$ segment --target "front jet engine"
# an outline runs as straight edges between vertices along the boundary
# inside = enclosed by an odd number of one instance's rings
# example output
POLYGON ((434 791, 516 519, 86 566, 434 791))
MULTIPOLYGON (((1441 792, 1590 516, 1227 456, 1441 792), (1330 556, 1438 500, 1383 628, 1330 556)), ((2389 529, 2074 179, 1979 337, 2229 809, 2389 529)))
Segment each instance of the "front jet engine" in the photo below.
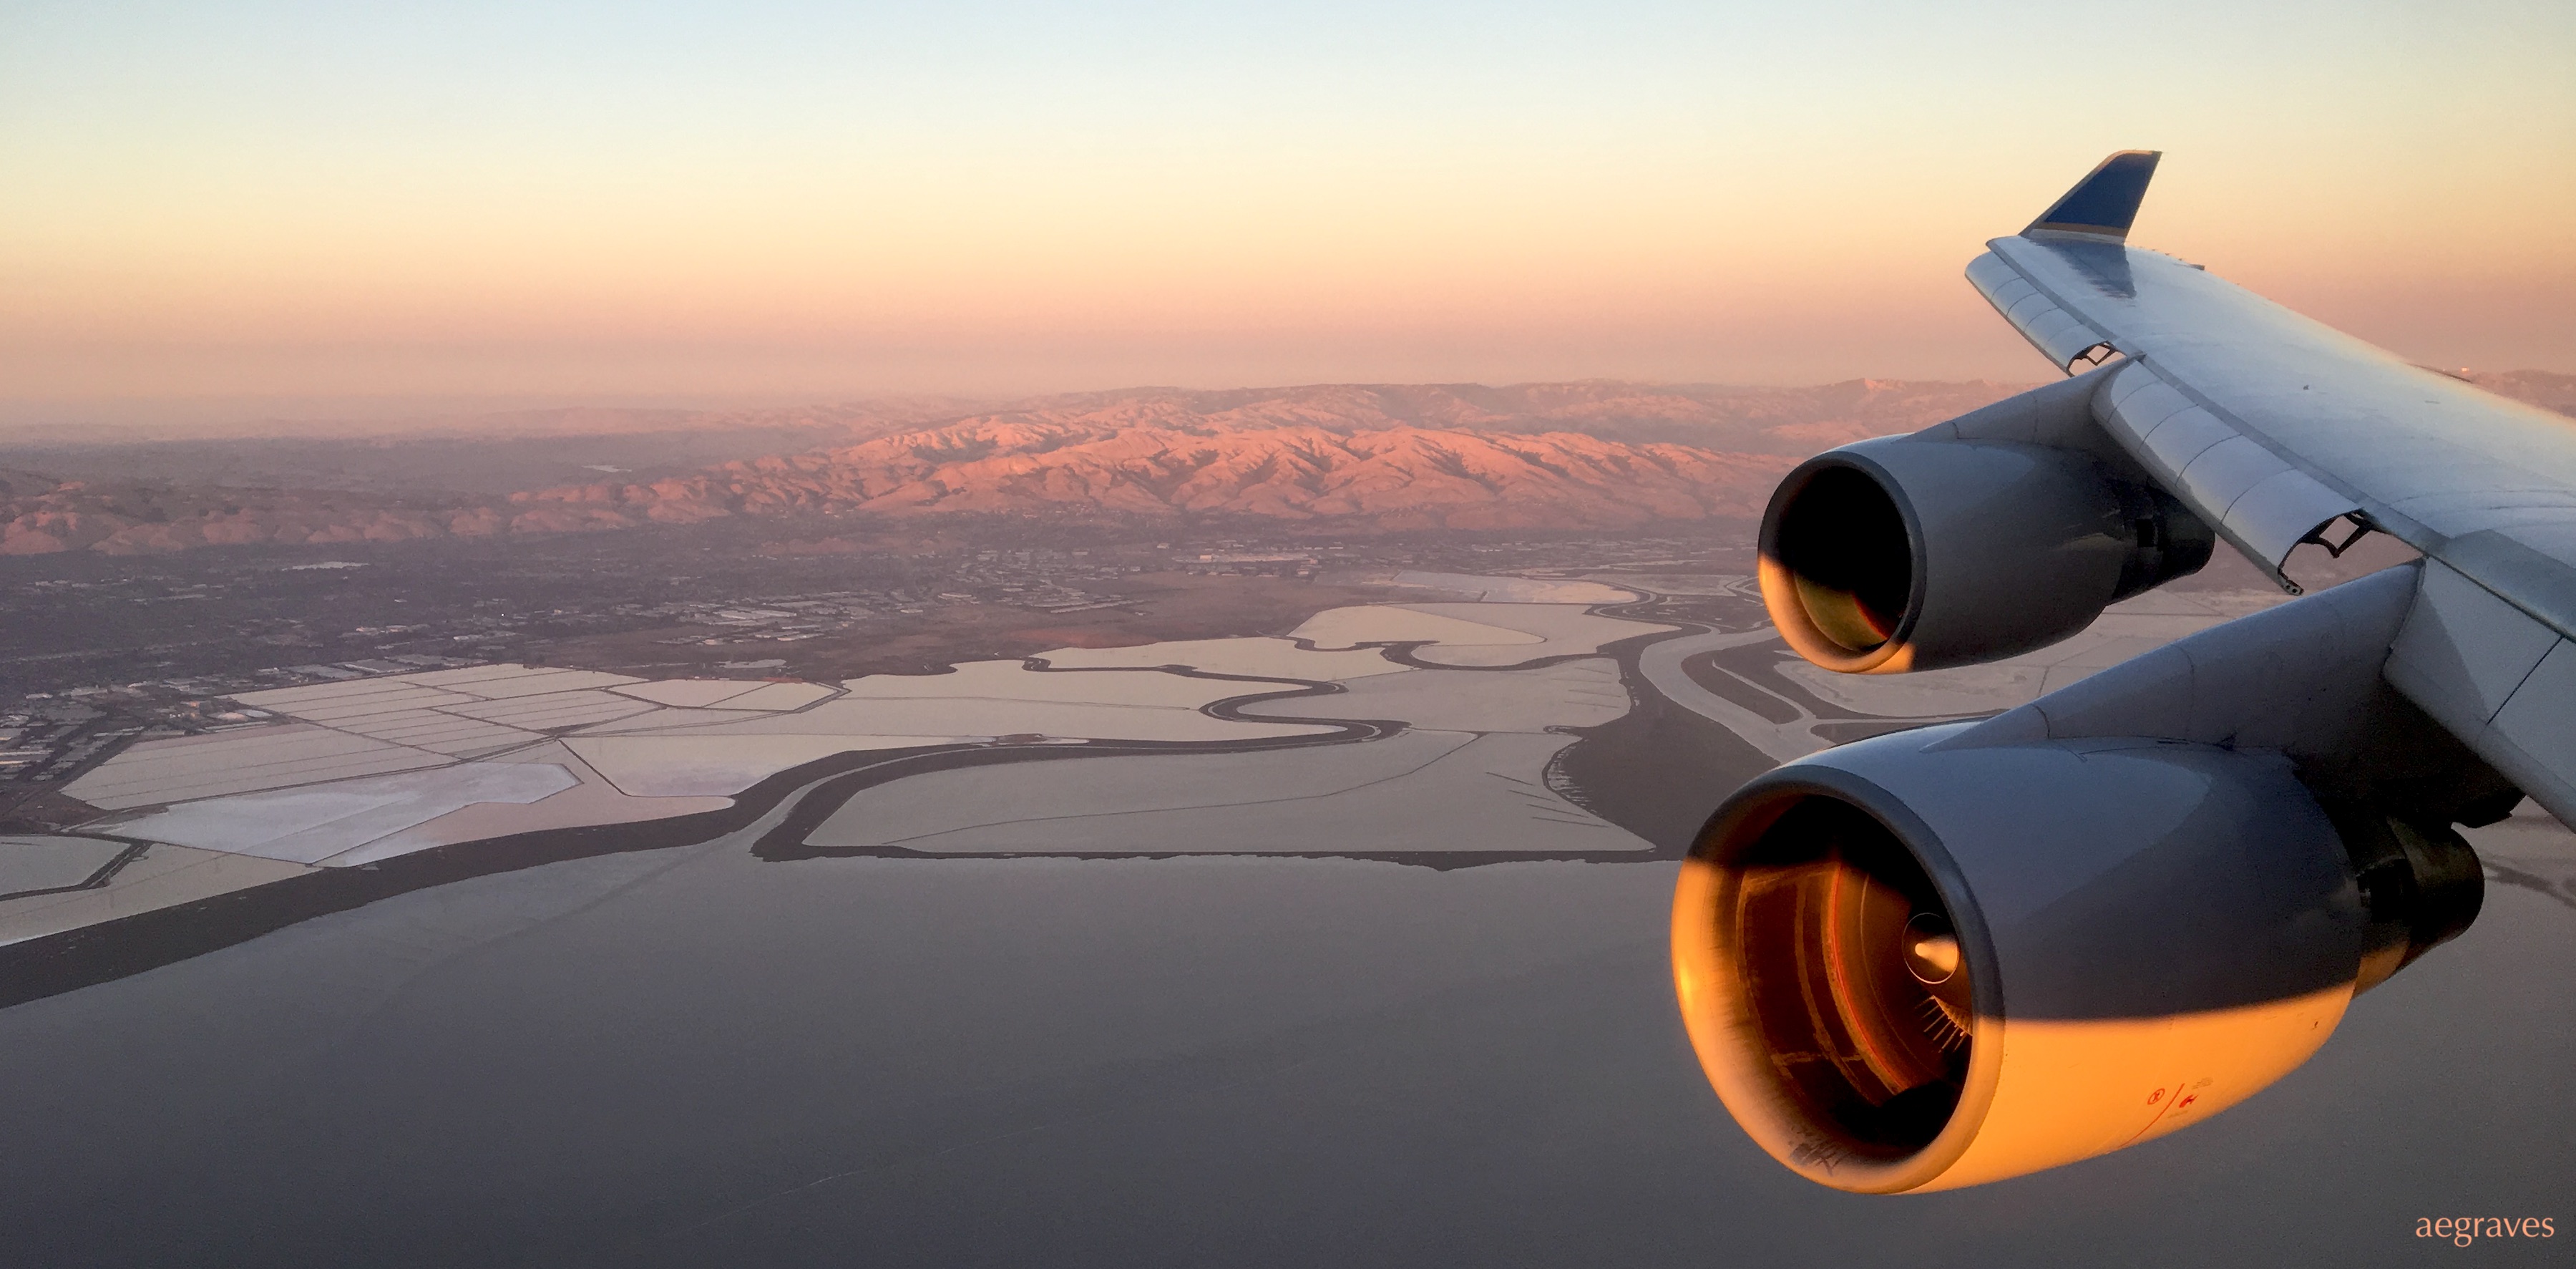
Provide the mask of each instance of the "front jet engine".
POLYGON ((2379 665, 2415 591, 2415 569, 2406 566, 2195 635, 1989 720, 1895 733, 1808 756, 1755 779, 1722 804, 1686 861, 1673 912, 1672 953, 1684 1021, 1708 1077, 1738 1122, 1781 1163, 1825 1185, 1869 1194, 1944 1189, 2004 1178, 2105 1153, 2186 1127, 2250 1096, 2305 1061, 2331 1034, 2353 997, 2469 924, 2483 894, 2478 861, 2449 825, 2497 819, 2521 795, 2380 682, 2379 665))
POLYGON ((1819 666, 1849 672, 1898 672, 1993 660, 2045 646, 2083 629, 2109 604, 2201 568, 2215 540, 2208 526, 2157 487, 2093 422, 2090 398, 2103 380, 2098 373, 2019 395, 1917 434, 1858 442, 1811 458, 1782 481, 1769 504, 1760 530, 1760 584, 1774 624, 1794 649, 1819 666))

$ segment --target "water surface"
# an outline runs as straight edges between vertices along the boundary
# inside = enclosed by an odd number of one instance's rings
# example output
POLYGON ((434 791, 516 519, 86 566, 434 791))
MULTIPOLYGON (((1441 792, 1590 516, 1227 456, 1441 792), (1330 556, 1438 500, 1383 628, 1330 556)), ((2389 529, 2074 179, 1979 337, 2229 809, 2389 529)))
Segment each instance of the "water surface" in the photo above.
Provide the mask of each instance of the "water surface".
MULTIPOLYGON (((0 1011, 0 1243, 22 1264, 1844 1264, 2399 1263, 2433 1252, 2411 1234, 2420 1215, 2552 1215, 2568 1238, 2576 1163, 2576 921, 2563 903, 2498 884, 2476 929, 2363 1000, 2321 1056, 2281 1085, 2204 1126, 2100 1161, 1959 1194, 1868 1200, 1819 1189, 1780 1170, 1734 1128, 1698 1073, 1673 1012, 1663 951, 1671 863, 1529 862, 1446 869, 1335 859, 759 859, 746 848, 755 827, 703 845, 605 855, 412 891, 144 972, 0 1011)), ((2556 1245, 2443 1246, 2444 1254, 2549 1261, 2556 1245)))

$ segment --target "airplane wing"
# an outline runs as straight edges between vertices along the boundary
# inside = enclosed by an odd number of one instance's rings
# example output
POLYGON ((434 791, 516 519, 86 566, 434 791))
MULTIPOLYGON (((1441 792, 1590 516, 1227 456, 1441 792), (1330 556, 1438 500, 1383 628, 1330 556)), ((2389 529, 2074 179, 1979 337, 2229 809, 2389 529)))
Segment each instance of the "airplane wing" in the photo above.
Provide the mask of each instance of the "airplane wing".
POLYGON ((2125 242, 2159 154, 2132 150, 2112 156, 2018 236, 1994 239, 1966 271, 1971 282, 2028 340, 2062 368, 2123 358, 2094 399, 2095 417, 2128 454, 2228 542, 2295 594, 2300 589, 2280 572, 2295 545, 2323 538, 2337 519, 2390 534, 2429 556, 2419 600, 2385 670, 2392 683, 2565 822, 2576 822, 2576 476, 2576 422, 2420 367, 2273 303, 2196 266, 2125 242))
POLYGON ((1897 673, 1996 661, 2069 638, 2114 603, 2199 570, 2222 540, 2297 594, 2282 569, 2302 541, 2338 550, 2363 531, 2394 534, 2426 557, 2202 631, 1991 717, 1881 735, 1792 760, 1738 787, 1696 840, 1675 888, 1671 948, 1681 1016, 1712 1085, 1747 1134, 1789 1169, 1837 1189, 1880 1194, 1981 1184, 2101 1154, 2186 1128, 2280 1080, 2324 1044, 2355 999, 2469 927, 2485 903, 2484 867, 2454 826, 2493 824, 2529 795, 2566 822, 2576 808, 2576 424, 2417 367, 2126 238, 2159 156, 2116 153, 2018 235, 1992 240, 1967 276, 2019 331, 2071 377, 1914 433, 1861 441, 1813 456, 1784 478, 1764 513, 1759 564, 1764 602, 1782 639, 1814 664, 1843 673, 1897 673))

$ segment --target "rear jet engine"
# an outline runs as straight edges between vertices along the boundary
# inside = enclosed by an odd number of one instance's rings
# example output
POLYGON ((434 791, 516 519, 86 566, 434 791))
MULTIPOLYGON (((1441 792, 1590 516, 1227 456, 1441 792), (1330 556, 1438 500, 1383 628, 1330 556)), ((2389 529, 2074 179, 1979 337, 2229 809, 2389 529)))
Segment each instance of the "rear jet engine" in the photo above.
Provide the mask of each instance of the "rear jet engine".
POLYGON ((2248 1097, 2304 1062, 2332 1033, 2352 998, 2468 926, 2482 903, 2482 869, 2451 824, 2492 822, 2522 795, 2380 680, 2379 665, 2415 591, 2415 568, 2401 567, 2197 634, 1990 719, 1881 735, 1791 762, 1749 782, 1718 809, 1686 860, 1674 901, 1671 951, 1683 1020, 1709 1079, 1738 1122, 1781 1163, 1825 1185, 1866 1193, 1942 1189, 2005 1178, 2109 1152, 2184 1128, 2248 1097))

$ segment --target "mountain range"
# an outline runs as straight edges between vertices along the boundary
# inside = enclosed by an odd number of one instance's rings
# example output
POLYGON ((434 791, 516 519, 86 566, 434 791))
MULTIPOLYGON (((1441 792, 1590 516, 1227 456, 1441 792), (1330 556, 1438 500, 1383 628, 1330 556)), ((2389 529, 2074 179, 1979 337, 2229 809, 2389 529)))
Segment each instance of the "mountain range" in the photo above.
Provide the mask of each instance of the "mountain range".
MULTIPOLYGON (((0 555, 78 550, 127 555, 246 543, 324 543, 591 530, 813 512, 904 518, 958 513, 1122 518, 1255 517, 1360 532, 1423 529, 1607 529, 1757 514, 1777 477, 1805 454, 1862 437, 1915 430, 2023 389, 2018 384, 1858 380, 1798 389, 1587 382, 1513 385, 1327 385, 1215 392, 1157 388, 1055 396, 943 416, 920 401, 820 408, 785 419, 779 411, 691 415, 692 434, 736 433, 793 449, 703 466, 625 471, 607 460, 579 465, 618 477, 523 488, 433 491, 408 481, 402 441, 370 441, 376 464, 323 489, 263 485, 249 450, 225 451, 221 480, 115 479, 115 455, 90 455, 86 480, 0 468, 0 555)), ((667 434, 673 420, 656 416, 620 433, 614 411, 567 412, 582 456, 673 452, 619 448, 621 438, 667 434)), ((2490 388, 2576 414, 2576 376, 2520 372, 2482 377, 2490 388)), ((506 446, 546 421, 521 414, 491 417, 480 442, 469 425, 444 429, 435 443, 506 446)))

